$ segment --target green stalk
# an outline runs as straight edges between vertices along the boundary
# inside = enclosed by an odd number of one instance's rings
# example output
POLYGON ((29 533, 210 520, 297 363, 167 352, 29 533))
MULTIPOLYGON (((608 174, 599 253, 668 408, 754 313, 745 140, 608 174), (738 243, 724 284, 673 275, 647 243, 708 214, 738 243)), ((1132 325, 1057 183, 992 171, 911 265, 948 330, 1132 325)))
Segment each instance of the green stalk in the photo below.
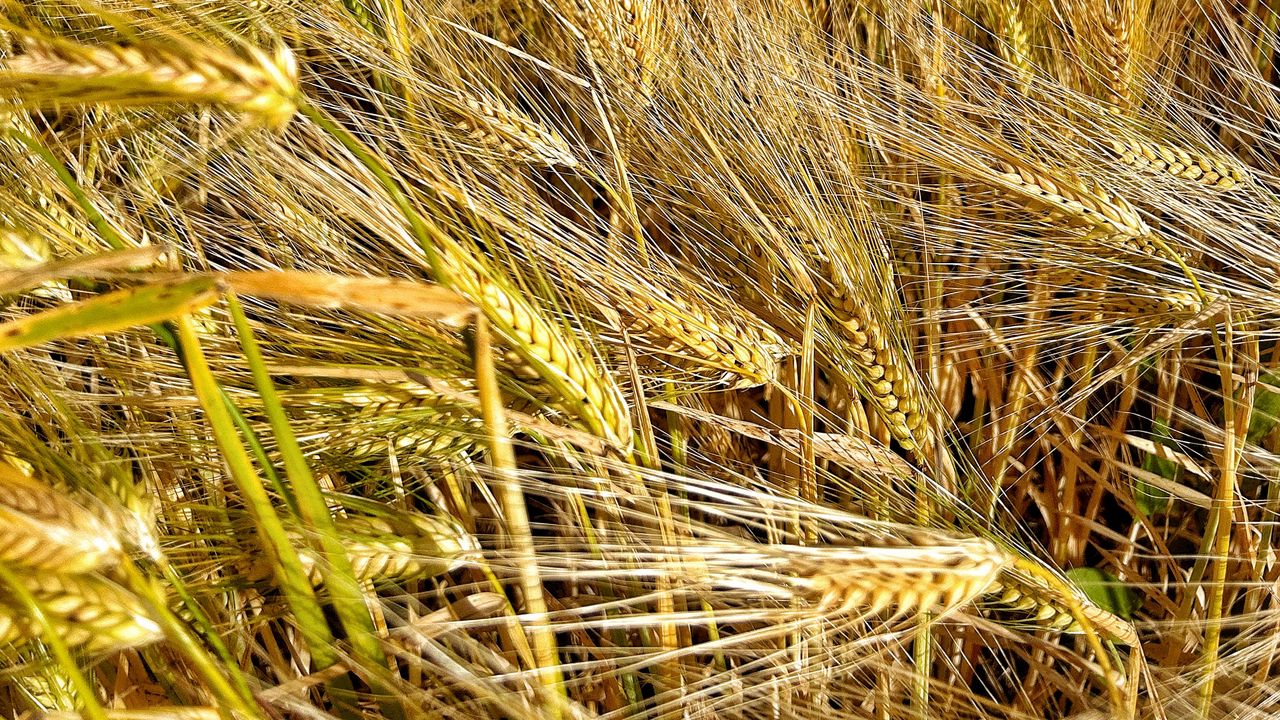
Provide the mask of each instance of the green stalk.
POLYGON ((185 365, 199 401, 205 413, 224 460, 254 522, 264 551, 269 554, 275 577, 296 618, 299 629, 319 669, 335 664, 338 660, 333 637, 329 631, 321 608, 306 573, 270 498, 253 468, 249 455, 240 442, 235 425, 219 394, 219 389, 200 347, 199 339, 189 318, 183 317, 174 322, 185 365))
POLYGON ((218 699, 221 714, 229 720, 260 716, 253 694, 239 666, 213 628, 212 624, 166 560, 161 568, 165 577, 189 611, 193 614, 196 624, 205 630, 202 639, 212 647, 218 655, 221 667, 196 640, 187 626, 170 611, 167 597, 131 562, 122 563, 122 571, 130 589, 138 595, 164 633, 166 640, 179 648, 183 659, 192 664, 204 679, 211 693, 218 699))
MULTIPOLYGON (((229 311, 234 321, 241 346, 247 360, 282 459, 288 484, 295 494, 298 514, 304 523, 317 537, 316 548, 323 560, 319 565, 330 598, 357 660, 368 670, 386 668, 387 660, 376 638, 374 626, 352 566, 320 487, 310 470, 287 417, 241 304, 233 291, 228 290, 226 294, 229 311)), ((399 707, 384 707, 384 714, 402 716, 399 707)))
MULTIPOLYGON (((1201 653, 1203 678, 1200 690, 1199 717, 1208 720, 1212 706, 1221 639, 1224 600, 1232 531, 1237 470, 1239 459, 1236 415, 1238 400, 1234 395, 1233 321, 1228 310, 1221 336, 1215 331, 1213 335, 1215 353, 1217 357, 1223 397, 1223 447, 1220 465, 1220 476, 1216 484, 1213 504, 1216 526, 1213 537, 1212 568, 1207 596, 1205 637, 1201 653)), ((1247 428, 1248 420, 1246 416, 1241 431, 1247 428)), ((1245 403, 1246 412, 1252 403, 1245 403)))

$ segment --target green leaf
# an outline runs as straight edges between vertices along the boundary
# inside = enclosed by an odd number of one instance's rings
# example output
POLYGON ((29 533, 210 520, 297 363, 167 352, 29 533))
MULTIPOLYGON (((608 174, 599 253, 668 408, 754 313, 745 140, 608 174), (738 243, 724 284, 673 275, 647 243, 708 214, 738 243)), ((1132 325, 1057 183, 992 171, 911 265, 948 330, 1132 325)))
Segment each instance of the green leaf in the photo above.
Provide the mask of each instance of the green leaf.
MULTIPOLYGON (((1138 509, 1147 515, 1163 511, 1167 508, 1170 496, 1166 491, 1139 478, 1135 480, 1134 496, 1138 509)), ((1144 459, 1142 469, 1171 481, 1176 481, 1180 468, 1178 464, 1172 460, 1161 457, 1153 453, 1148 453, 1144 459)), ((1162 418, 1156 418, 1152 427, 1152 441, 1157 445, 1167 447, 1175 447, 1168 421, 1162 418)))
POLYGON ((1066 574, 1085 594, 1093 602, 1100 607, 1124 619, 1131 619, 1134 612, 1139 608, 1141 603, 1137 593, 1111 574, 1103 570, 1089 567, 1071 569, 1066 574))
POLYGON ((186 280, 170 281, 128 288, 31 315, 0 325, 0 351, 31 346, 57 339, 103 334, 190 314, 213 304, 218 298, 217 281, 213 278, 202 277, 186 280))
POLYGON ((1280 418, 1280 393, 1267 388, 1267 386, 1280 388, 1280 372, 1271 372, 1259 378, 1259 384, 1255 392, 1253 406, 1246 440, 1251 443, 1256 443, 1272 432, 1280 418))

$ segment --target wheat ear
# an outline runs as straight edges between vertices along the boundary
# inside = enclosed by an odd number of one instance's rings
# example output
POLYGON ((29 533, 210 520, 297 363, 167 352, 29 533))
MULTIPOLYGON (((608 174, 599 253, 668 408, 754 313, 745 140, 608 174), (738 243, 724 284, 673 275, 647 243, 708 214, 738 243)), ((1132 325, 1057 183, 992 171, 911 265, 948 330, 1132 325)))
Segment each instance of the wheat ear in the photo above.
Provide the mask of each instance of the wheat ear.
POLYGON ((1012 67, 1016 86, 1019 90, 1025 93, 1033 77, 1034 71, 1030 60, 1032 49, 1028 30, 1023 20, 1022 8, 1019 0, 997 0, 993 12, 1000 37, 998 48, 1000 56, 1012 67))
MULTIPOLYGON (((1034 610, 1036 620, 1048 627, 1068 632, 1080 632, 1079 618, 1074 617, 1069 610, 1070 604, 1061 598, 1058 592, 1039 579, 1013 569, 1004 569, 990 589, 991 598, 998 603, 1018 610, 1034 610)), ((1075 600, 1082 609, 1083 619, 1111 641, 1135 647, 1139 644, 1138 636, 1132 624, 1098 606, 1078 592, 1075 600)))
POLYGON ((23 35, 23 52, 8 59, 0 70, 0 91, 15 94, 23 106, 45 109, 64 104, 149 105, 164 103, 190 103, 219 105, 254 118, 267 127, 281 130, 295 114, 298 92, 298 70, 292 53, 282 45, 273 57, 255 48, 243 48, 246 59, 195 42, 176 45, 144 44, 129 45, 84 45, 65 40, 23 35))
POLYGON ((613 293, 622 315, 621 322, 628 331, 656 346, 672 351, 672 355, 683 360, 694 359, 697 364, 724 370, 740 379, 733 386, 744 387, 772 383, 777 377, 777 360, 786 350, 780 337, 763 323, 740 322, 726 317, 715 317, 709 310, 677 296, 648 292, 644 293, 620 289, 613 293))
POLYGON ((1151 230, 1134 207, 1123 198, 1106 190, 1100 184, 1077 178, 1053 177, 1045 171, 1019 163, 1001 162, 998 168, 987 169, 997 179, 997 186, 1016 199, 1033 206, 1043 206, 1068 219, 1086 225, 1096 227, 1108 232, 1136 237, 1149 234, 1151 230))
POLYGON ((561 329, 553 325, 534 307, 521 297, 509 292, 477 268, 457 263, 451 272, 455 288, 475 301, 513 350, 539 374, 560 396, 557 401, 579 417, 591 431, 620 448, 630 449, 632 441, 631 419, 625 400, 615 382, 597 367, 593 358, 576 350, 564 337, 561 329))
POLYGON ((118 534, 99 517, 77 503, 65 494, 29 478, 8 464, 0 462, 0 561, 31 570, 61 573, 83 573, 113 565, 122 554, 122 545, 118 534))
MULTIPOLYGON (((479 545, 463 530, 444 520, 419 513, 404 512, 384 517, 356 516, 335 519, 335 526, 349 557, 357 579, 363 581, 402 581, 430 575, 438 575, 454 570, 479 551, 479 545)), ((323 576, 312 553, 304 548, 298 554, 312 582, 320 582, 323 576)))
POLYGON ((508 157, 533 165, 572 168, 577 166, 578 162, 569 144, 562 136, 518 111, 502 105, 492 99, 476 96, 468 96, 461 104, 464 111, 461 118, 453 127, 478 143, 499 150, 508 157))
POLYGON ((1110 138, 1110 148, 1122 163, 1157 173, 1169 175, 1221 190, 1230 190, 1246 182, 1248 178, 1248 171, 1235 160, 1222 156, 1199 153, 1130 136, 1110 138))
POLYGON ((843 341, 842 352, 852 359, 862 384, 870 394, 893 437, 907 450, 928 447, 932 441, 931 430, 927 421, 925 395, 914 369, 908 366, 878 322, 874 320, 864 304, 846 293, 837 293, 828 297, 828 308, 836 321, 843 341))
MULTIPOLYGON (((148 616, 139 600, 131 593, 115 584, 93 577, 44 572, 20 575, 20 579, 32 594, 63 641, 73 647, 83 647, 93 652, 104 652, 117 649, 142 646, 159 640, 162 636, 159 626, 148 616)), ((0 606, 0 643, 31 639, 39 635, 43 629, 23 613, 13 609, 20 606, 5 592, 0 592, 8 601, 0 606)))
POLYGON ((945 612, 967 604, 988 589, 1003 570, 1010 566, 1011 557, 990 541, 977 538, 940 538, 922 533, 909 533, 903 538, 887 539, 854 549, 823 548, 820 562, 795 561, 789 564, 797 576, 796 582, 818 598, 818 611, 824 614, 845 614, 857 611, 878 612, 892 606, 898 614, 939 609, 945 612))

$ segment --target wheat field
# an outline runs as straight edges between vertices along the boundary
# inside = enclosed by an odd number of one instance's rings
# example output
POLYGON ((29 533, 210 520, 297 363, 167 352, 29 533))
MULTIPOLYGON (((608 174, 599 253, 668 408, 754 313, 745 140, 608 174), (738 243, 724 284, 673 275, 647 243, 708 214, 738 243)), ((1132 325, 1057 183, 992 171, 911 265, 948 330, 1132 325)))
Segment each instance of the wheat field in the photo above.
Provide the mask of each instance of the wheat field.
POLYGON ((5 718, 683 720, 1244 719, 1280 717, 1280 156, 1280 6, 1246 0, 2 0, 0 23, 0 709, 5 718))

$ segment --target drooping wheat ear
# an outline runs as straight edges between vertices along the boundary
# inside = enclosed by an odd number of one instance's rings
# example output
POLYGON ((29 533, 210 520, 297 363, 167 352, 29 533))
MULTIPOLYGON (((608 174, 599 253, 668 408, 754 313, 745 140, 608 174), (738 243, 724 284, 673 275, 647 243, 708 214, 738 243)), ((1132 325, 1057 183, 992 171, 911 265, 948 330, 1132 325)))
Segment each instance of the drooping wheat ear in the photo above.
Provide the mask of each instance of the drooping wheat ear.
POLYGON ((299 95, 297 66, 291 52, 282 45, 272 57, 255 48, 243 48, 244 60, 227 51, 193 42, 166 45, 143 43, 132 45, 84 45, 65 40, 23 34, 20 38, 24 50, 5 61, 0 72, 0 92, 16 96, 23 106, 44 109, 67 104, 132 106, 171 103, 215 104, 257 119, 264 126, 279 130, 287 124, 296 111, 295 98, 299 95))
MULTIPOLYGON (((100 652, 146 645, 162 639, 161 629, 147 614, 138 598, 120 586, 98 578, 47 572, 22 574, 19 579, 32 594, 63 641, 73 647, 83 647, 92 652, 100 652)), ((7 589, 0 590, 0 644, 38 637, 42 631, 7 589)))
POLYGON ((1032 49, 1028 30, 1025 24, 1020 0, 998 0, 992 9, 997 32, 999 33, 998 50, 1001 56, 1012 68, 1016 87, 1025 93, 1033 77, 1034 71, 1031 62, 1032 49))
POLYGON ((625 399, 613 378, 598 368, 593 357, 579 350, 565 338, 562 328, 554 325, 522 297, 511 293, 473 265, 455 257, 451 270, 454 288, 471 299, 482 310, 509 347, 557 393, 556 402, 580 419, 591 431, 620 448, 630 450, 633 440, 630 416, 625 399))
POLYGON ((1099 239, 1102 245, 1146 258, 1152 258, 1169 262, 1186 261, 1181 255, 1174 257, 1173 251, 1157 241, 1155 236, 1151 234, 1136 237, 1122 234, 1110 234, 1099 239))
POLYGON ((1190 152, 1184 149, 1161 144, 1130 135, 1110 138, 1110 147, 1121 162, 1151 172, 1170 175, 1222 190, 1230 190, 1246 182, 1249 176, 1248 172, 1238 161, 1224 156, 1190 152))
MULTIPOLYGON (((354 516, 335 519, 336 530, 349 556, 356 578, 362 581, 403 581, 425 576, 436 576, 453 570, 475 558, 480 549, 478 543, 463 530, 447 520, 420 513, 399 512, 386 517, 354 516)), ((311 549, 305 548, 298 553, 312 582, 320 583, 324 576, 311 549)))
MULTIPOLYGON (((1006 568, 989 589, 988 597, 997 603, 1018 610, 1035 610, 1035 620, 1047 627, 1068 632, 1080 632, 1079 619, 1072 615, 1067 601, 1062 598, 1058 591, 1048 586, 1044 581, 1012 568, 1006 568)), ((1095 604, 1078 591, 1074 599, 1082 609, 1084 618, 1098 632, 1112 642, 1137 647, 1139 640, 1136 631, 1132 624, 1095 604)))
POLYGON ((710 308, 699 307, 689 300, 671 294, 616 288, 613 294, 622 313, 621 322, 628 331, 652 345, 672 351, 672 357, 726 371, 739 379, 733 383, 736 388, 770 383, 777 378, 777 360, 786 350, 781 338, 767 325, 744 318, 740 321, 722 315, 717 318, 710 308))
POLYGON ((113 565, 121 556, 122 546, 118 533, 95 514, 81 506, 64 493, 33 480, 6 463, 0 462, 0 561, 32 570, 62 573, 82 573, 113 565))
POLYGON ((332 428, 327 420, 317 432, 300 432, 300 439, 349 460, 361 460, 373 457, 385 457, 389 451, 406 451, 418 457, 450 455, 475 446, 477 440, 466 433, 467 424, 478 424, 475 413, 430 387, 414 382, 402 382, 347 387, 319 388, 287 394, 290 404, 322 407, 319 417, 331 419, 334 405, 350 405, 358 410, 354 416, 344 415, 345 420, 332 428))
MULTIPOLYGON (((218 708, 198 706, 178 706, 159 705, 149 707, 126 709, 106 709, 104 713, 106 720, 217 720, 223 716, 218 708)), ((42 715, 43 720, 80 720, 84 715, 79 712, 57 711, 42 715)))
POLYGON ((572 168, 579 164, 567 140, 551 129, 538 123, 518 110, 502 106, 493 100, 477 96, 467 96, 461 103, 461 118, 453 127, 474 141, 499 151, 510 158, 533 165, 572 168))
POLYGON ((1011 565, 1011 557, 991 542, 977 538, 941 538, 926 533, 908 534, 904 538, 885 539, 860 548, 841 548, 836 552, 829 546, 823 547, 819 563, 801 557, 788 564, 797 575, 796 582, 818 598, 818 611, 826 616, 856 612, 878 612, 893 606, 896 614, 939 609, 945 612, 967 604, 988 589, 1003 570, 1011 565))
MULTIPOLYGON (((58 710, 73 711, 79 707, 74 684, 63 668, 55 664, 48 664, 20 673, 16 673, 9 681, 25 697, 27 704, 44 719, 57 714, 58 710)), ((80 717, 79 713, 73 713, 76 718, 80 717)))
POLYGON ((891 434, 907 450, 929 448, 932 442, 932 430, 927 420, 925 394, 917 374, 906 362, 904 354, 900 353, 864 304, 849 292, 837 291, 826 297, 827 307, 836 322, 837 330, 844 339, 843 351, 852 359, 862 384, 871 395, 891 434))
POLYGON ((457 404, 426 385, 414 382, 405 382, 337 388, 335 392, 315 390, 317 399, 334 400, 360 408, 363 414, 380 416, 416 410, 428 410, 441 413, 456 414, 459 410, 457 404))
POLYGON ((1108 191, 1098 183, 1078 178, 1051 177, 1049 173, 1020 164, 1002 162, 988 171, 995 176, 997 186, 1015 199, 1033 206, 1047 207, 1056 214, 1078 223, 1100 228, 1108 232, 1133 236, 1147 235, 1152 231, 1133 206, 1123 198, 1108 191))

